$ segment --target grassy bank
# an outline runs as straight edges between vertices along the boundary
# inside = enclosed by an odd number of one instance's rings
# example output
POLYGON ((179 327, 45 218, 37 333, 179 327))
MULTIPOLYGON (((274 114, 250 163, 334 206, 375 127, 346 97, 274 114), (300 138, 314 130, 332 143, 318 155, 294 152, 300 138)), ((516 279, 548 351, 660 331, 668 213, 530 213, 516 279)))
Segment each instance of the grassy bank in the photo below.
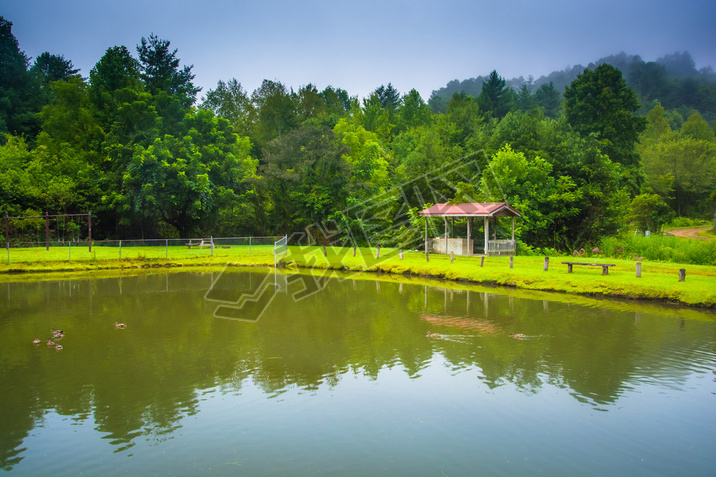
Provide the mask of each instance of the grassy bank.
POLYGON ((554 291, 577 294, 611 297, 653 299, 668 302, 711 308, 716 307, 716 267, 644 261, 642 265, 642 278, 635 278, 635 264, 634 260, 612 259, 576 259, 570 256, 551 257, 548 271, 543 271, 544 257, 514 257, 514 268, 509 269, 509 257, 486 257, 481 268, 480 257, 456 257, 452 264, 449 256, 432 254, 427 262, 423 253, 406 253, 401 261, 396 249, 382 249, 380 259, 375 259, 375 249, 358 249, 355 258, 350 251, 329 248, 324 258, 322 248, 295 249, 290 247, 290 255, 283 259, 283 263, 295 263, 298 267, 317 268, 426 276, 438 278, 501 285, 531 290, 554 291), (602 268, 575 266, 572 274, 567 273, 567 267, 561 261, 572 261, 616 264, 606 276, 602 276, 602 268), (686 281, 678 282, 678 270, 686 267, 686 281))
MULTIPOLYGON (((480 268, 480 257, 456 257, 452 264, 449 256, 432 254, 428 263, 423 253, 405 252, 403 261, 399 259, 397 249, 382 249, 380 259, 375 258, 376 250, 371 248, 359 248, 354 258, 351 249, 328 249, 326 258, 321 247, 289 247, 289 255, 281 260, 283 265, 294 263, 301 268, 342 270, 346 271, 388 273, 406 276, 412 275, 467 282, 513 287, 524 290, 553 291, 594 296, 650 299, 701 307, 716 308, 716 267, 699 265, 687 265, 646 260, 642 262, 642 278, 635 278, 635 261, 626 259, 551 257, 548 272, 543 271, 544 257, 514 257, 514 269, 509 269, 509 257, 487 257, 480 268), (602 276, 600 267, 575 267, 573 274, 568 274, 566 265, 562 265, 561 261, 579 261, 615 264, 607 276, 602 276), (686 268, 686 282, 678 282, 679 268, 686 268)), ((52 273, 58 276, 103 270, 130 270, 171 268, 220 267, 225 265, 274 266, 273 246, 255 246, 250 250, 246 247, 233 247, 229 249, 215 249, 213 256, 210 250, 188 250, 184 246, 168 252, 155 247, 145 250, 135 248, 120 259, 116 258, 116 250, 105 250, 95 246, 92 253, 85 251, 85 257, 73 254, 73 261, 51 255, 54 250, 34 249, 25 251, 24 259, 0 264, 0 274, 34 273, 52 273)))

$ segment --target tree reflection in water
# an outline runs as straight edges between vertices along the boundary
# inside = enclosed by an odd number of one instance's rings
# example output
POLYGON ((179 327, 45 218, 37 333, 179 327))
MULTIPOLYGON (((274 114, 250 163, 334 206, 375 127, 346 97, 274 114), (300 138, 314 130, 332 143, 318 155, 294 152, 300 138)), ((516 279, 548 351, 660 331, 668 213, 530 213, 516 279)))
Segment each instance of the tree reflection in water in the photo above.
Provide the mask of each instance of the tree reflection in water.
MULTIPOLYGON (((248 381, 271 397, 295 388, 311 391, 338 386, 346 376, 359 375, 379 381, 381 371, 398 369, 415 380, 430 366, 448 366, 451 370, 473 371, 490 390, 511 384, 518 393, 539 393, 546 385, 564 389, 578 401, 603 410, 614 404, 626 390, 644 382, 662 386, 681 386, 695 372, 709 372, 714 358, 714 316, 685 310, 666 310, 634 303, 571 304, 568 297, 517 298, 499 290, 406 280, 376 282, 364 279, 331 280, 323 291, 296 303, 290 298, 301 286, 296 280, 278 295, 257 322, 213 318, 217 304, 203 297, 218 274, 206 272, 138 275, 96 279, 2 283, 0 333, 3 338, 1 357, 0 467, 9 471, 23 459, 25 440, 50 412, 80 421, 93 420, 95 428, 118 452, 126 451, 142 439, 159 444, 182 428, 182 420, 199 412, 202 391, 214 388, 239 395, 248 381), (33 337, 47 335, 53 327, 66 331, 61 352, 31 345, 33 337), (115 320, 127 323, 127 330, 114 329, 115 320), (428 331, 440 334, 440 339, 426 339, 428 331), (525 339, 513 339, 512 333, 525 334, 525 339)), ((235 297, 263 280, 267 270, 226 271, 224 296, 235 297)), ((254 314, 250 304, 237 313, 254 314)))

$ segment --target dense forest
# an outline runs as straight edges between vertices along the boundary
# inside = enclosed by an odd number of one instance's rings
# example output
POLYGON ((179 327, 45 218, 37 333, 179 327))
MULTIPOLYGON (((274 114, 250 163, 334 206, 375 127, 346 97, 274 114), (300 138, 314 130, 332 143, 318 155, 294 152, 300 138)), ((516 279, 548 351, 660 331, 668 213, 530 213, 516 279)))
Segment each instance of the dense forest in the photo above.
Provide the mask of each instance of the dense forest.
POLYGON ((233 77, 202 93, 194 83, 193 67, 184 65, 168 41, 150 34, 134 47, 111 46, 84 78, 65 56, 45 52, 33 60, 26 56, 12 33, 12 23, 0 16, 0 210, 12 216, 93 212, 93 236, 98 239, 291 234, 315 223, 339 223, 341 231, 365 226, 360 217, 340 213, 380 197, 381 211, 370 223, 373 243, 399 245, 407 240, 406 230, 421 231, 417 210, 439 200, 507 201, 523 213, 516 232, 522 244, 566 250, 589 245, 625 230, 628 224, 656 231, 673 217, 712 218, 716 205, 716 76, 710 68, 697 71, 689 53, 677 53, 649 63, 623 54, 540 78, 508 81, 496 73, 463 82, 453 81, 424 101, 415 89, 402 94, 390 84, 378 86, 368 98, 358 98, 339 88, 305 85, 295 91, 276 80, 266 80, 251 94, 233 77), (400 186, 470 156, 469 166, 453 184, 438 193, 417 190, 409 198, 400 186))

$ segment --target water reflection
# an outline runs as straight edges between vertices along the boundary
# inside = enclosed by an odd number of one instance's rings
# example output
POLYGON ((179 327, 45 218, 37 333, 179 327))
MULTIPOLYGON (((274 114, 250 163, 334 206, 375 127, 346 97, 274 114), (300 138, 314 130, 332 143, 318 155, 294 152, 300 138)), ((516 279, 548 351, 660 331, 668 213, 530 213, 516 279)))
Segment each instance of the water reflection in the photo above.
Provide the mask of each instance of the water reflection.
POLYGON ((355 375, 379 382, 387 370, 398 370, 414 381, 430 370, 450 374, 470 372, 489 390, 509 387, 519 393, 538 394, 547 386, 564 390, 577 401, 595 409, 610 410, 624 393, 644 385, 682 390, 694 375, 713 373, 716 328, 710 315, 696 319, 495 294, 486 288, 454 289, 428 284, 349 279, 330 281, 323 291, 297 302, 291 298, 301 284, 285 280, 259 321, 250 319, 264 303, 257 299, 231 311, 246 321, 215 319, 217 305, 237 301, 239 295, 265 281, 267 270, 229 271, 210 301, 205 296, 219 273, 172 273, 98 279, 5 283, 0 304, 1 368, 0 467, 9 471, 23 459, 29 438, 54 415, 69 416, 78 423, 89 421, 116 452, 130 452, 139 441, 160 444, 178 433, 187 417, 199 415, 204 389, 240 396, 246 385, 276 399, 293 390, 309 393, 334 388, 355 375), (45 340, 53 328, 65 330, 62 352, 31 345, 35 336, 45 340), (113 328, 115 320, 128 324, 124 331, 113 328), (428 332, 440 335, 427 339, 428 332))

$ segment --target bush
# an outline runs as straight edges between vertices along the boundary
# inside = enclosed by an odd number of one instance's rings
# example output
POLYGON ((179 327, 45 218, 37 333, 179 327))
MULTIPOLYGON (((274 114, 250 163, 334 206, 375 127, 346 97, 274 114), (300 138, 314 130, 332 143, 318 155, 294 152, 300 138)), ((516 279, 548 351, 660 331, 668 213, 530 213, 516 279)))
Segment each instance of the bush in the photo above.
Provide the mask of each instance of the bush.
POLYGON ((610 237, 605 238, 601 241, 600 248, 604 256, 626 259, 642 259, 702 265, 716 265, 716 240, 693 240, 670 236, 659 236, 655 235, 650 237, 638 236, 610 237))
POLYGON ((677 217, 670 222, 665 228, 678 228, 695 227, 711 225, 709 221, 701 219, 696 219, 685 217, 677 217))
POLYGON ((516 248, 516 254, 520 256, 558 256, 563 254, 553 248, 549 247, 533 247, 517 239, 516 248))

